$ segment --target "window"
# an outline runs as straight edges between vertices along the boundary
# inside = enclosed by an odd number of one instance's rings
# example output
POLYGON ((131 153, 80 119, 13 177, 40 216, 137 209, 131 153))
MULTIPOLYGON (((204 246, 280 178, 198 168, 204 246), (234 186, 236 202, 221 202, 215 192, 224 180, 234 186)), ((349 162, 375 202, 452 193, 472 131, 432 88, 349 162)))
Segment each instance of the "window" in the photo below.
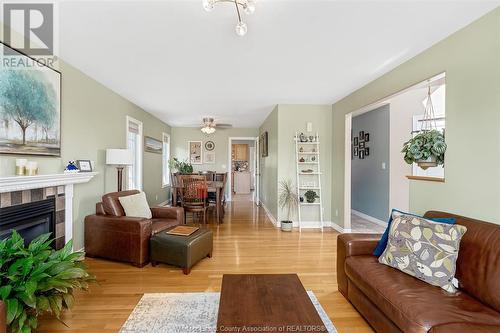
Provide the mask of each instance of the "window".
POLYGON ((170 185, 170 169, 169 165, 170 155, 170 135, 166 133, 163 133, 162 138, 163 145, 162 154, 162 186, 165 187, 170 185))
POLYGON ((127 138, 127 148, 132 151, 133 159, 133 164, 127 167, 127 177, 126 188, 129 190, 133 189, 142 190, 142 157, 143 153, 142 138, 142 122, 139 121, 127 116, 126 120, 127 138))

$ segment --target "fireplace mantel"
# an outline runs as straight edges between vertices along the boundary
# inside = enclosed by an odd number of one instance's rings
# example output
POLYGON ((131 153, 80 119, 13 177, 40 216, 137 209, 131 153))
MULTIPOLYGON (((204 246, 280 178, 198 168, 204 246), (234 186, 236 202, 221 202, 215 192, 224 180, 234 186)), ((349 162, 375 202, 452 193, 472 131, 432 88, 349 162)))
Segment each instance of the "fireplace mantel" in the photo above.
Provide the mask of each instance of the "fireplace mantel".
POLYGON ((16 176, 0 177, 0 193, 19 191, 54 186, 64 186, 72 184, 85 183, 91 180, 98 173, 94 172, 81 172, 79 173, 71 173, 51 174, 31 176, 16 176))
POLYGON ((65 227, 64 231, 65 241, 67 242, 73 238, 73 186, 76 184, 89 182, 93 177, 97 175, 97 172, 81 172, 79 173, 70 173, 50 174, 31 176, 16 176, 0 177, 0 193, 4 193, 31 190, 42 188, 44 188, 64 186, 64 195, 65 197, 64 204, 65 209, 64 214, 65 218, 64 223, 65 227))

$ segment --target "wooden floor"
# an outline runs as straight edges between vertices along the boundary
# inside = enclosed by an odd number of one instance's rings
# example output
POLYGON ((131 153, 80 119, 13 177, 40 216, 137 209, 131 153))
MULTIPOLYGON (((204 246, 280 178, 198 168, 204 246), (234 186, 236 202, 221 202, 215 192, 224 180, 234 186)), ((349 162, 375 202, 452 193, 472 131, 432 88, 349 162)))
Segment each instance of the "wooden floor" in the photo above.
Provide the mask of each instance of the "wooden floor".
POLYGON ((118 332, 125 321, 144 293, 193 292, 220 291, 222 275, 226 273, 297 273, 305 288, 314 292, 325 310, 340 333, 348 332, 363 333, 372 331, 362 318, 337 290, 335 266, 336 256, 336 237, 338 233, 333 231, 309 231, 286 233, 277 230, 268 219, 262 209, 254 206, 252 202, 235 202, 228 209, 224 224, 219 226, 211 225, 214 235, 214 248, 213 257, 205 259, 195 266, 189 276, 183 275, 181 269, 172 266, 162 265, 155 267, 149 265, 141 269, 126 264, 94 259, 86 259, 90 271, 97 277, 98 283, 92 286, 88 293, 77 293, 75 308, 70 312, 65 313, 62 319, 68 327, 53 319, 41 318, 39 332, 74 332, 83 333, 106 332, 118 332))

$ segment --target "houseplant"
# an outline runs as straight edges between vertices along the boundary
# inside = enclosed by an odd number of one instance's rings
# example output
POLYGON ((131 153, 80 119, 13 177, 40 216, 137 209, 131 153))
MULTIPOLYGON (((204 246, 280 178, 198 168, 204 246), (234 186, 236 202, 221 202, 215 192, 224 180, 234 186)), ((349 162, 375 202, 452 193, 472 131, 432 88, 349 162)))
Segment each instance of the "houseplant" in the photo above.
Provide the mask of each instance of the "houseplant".
POLYGON ((170 168, 178 171, 179 173, 184 174, 188 174, 193 173, 193 167, 190 162, 189 164, 187 161, 180 161, 176 158, 175 157, 169 160, 169 164, 170 168))
POLYGON ((443 132, 436 130, 427 130, 419 133, 403 145, 402 153, 404 153, 404 161, 409 164, 416 163, 424 170, 430 167, 444 164, 444 156, 447 148, 443 132))
POLYGON ((23 238, 15 230, 9 238, 0 241, 0 298, 6 305, 7 311, 7 324, 10 328, 9 333, 31 333, 37 329, 37 318, 40 314, 47 313, 53 314, 59 319, 62 311, 71 308, 74 302, 73 293, 75 289, 87 290, 89 282, 94 281, 94 277, 90 275, 82 262, 85 254, 81 252, 72 252, 72 241, 68 242, 63 248, 57 251, 50 248, 50 234, 45 234, 35 238, 26 248, 23 238))
POLYGON ((307 203, 314 203, 317 197, 318 199, 319 197, 315 191, 309 190, 305 192, 304 195, 306 199, 307 203))
POLYGON ((287 212, 287 220, 281 220, 281 231, 292 231, 293 227, 293 222, 291 219, 293 212, 298 206, 298 197, 293 188, 292 181, 289 179, 279 181, 279 197, 278 199, 279 207, 287 212))

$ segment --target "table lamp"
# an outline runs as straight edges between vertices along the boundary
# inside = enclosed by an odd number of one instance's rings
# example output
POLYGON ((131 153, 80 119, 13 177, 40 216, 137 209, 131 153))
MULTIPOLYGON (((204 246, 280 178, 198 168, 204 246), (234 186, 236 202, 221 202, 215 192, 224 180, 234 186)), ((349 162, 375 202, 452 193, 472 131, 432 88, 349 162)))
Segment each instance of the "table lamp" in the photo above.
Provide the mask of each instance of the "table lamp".
POLYGON ((106 149, 106 165, 115 165, 117 169, 118 183, 118 191, 122 191, 122 186, 123 182, 122 180, 123 170, 125 166, 132 165, 133 160, 132 151, 128 149, 106 149))

